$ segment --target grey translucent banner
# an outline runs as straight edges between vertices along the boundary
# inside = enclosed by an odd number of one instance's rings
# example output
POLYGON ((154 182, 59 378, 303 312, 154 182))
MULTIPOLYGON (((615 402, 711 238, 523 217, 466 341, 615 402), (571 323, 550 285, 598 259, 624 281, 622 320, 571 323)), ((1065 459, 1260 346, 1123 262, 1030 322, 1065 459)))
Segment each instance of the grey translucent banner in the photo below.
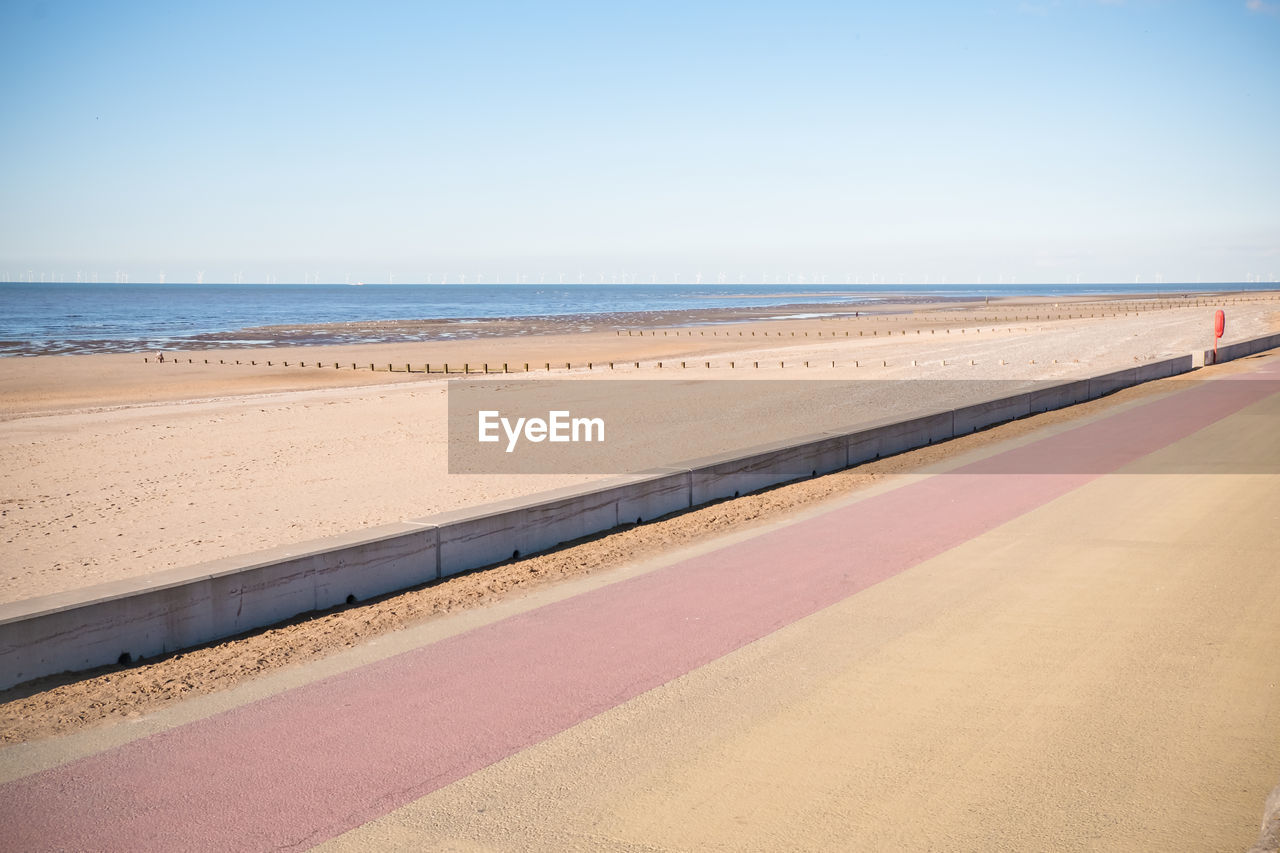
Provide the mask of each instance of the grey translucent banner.
MULTIPOLYGON (((504 377, 451 380, 448 386, 448 465, 450 474, 631 474, 667 467, 699 467, 756 454, 760 463, 801 478, 816 472, 812 453, 781 451, 800 445, 820 444, 825 464, 844 454, 849 464, 968 434, 1004 422, 1091 399, 1111 390, 1089 380, 1038 382, 995 380, 552 380, 504 377)), ((973 469, 969 473, 1105 473, 1118 469, 1115 448, 1089 448, 1091 439, 1143 451, 1120 463, 1120 470, 1144 473, 1280 473, 1280 383, 1270 380, 1221 378, 1213 380, 1164 380, 1158 396, 1191 394, 1184 405, 1156 404, 1154 395, 1135 401, 1114 437, 1098 428, 1080 435, 1083 447, 1059 440, 1052 450, 1016 453, 973 469), (1209 416, 1242 409, 1272 440, 1239 441, 1209 416), (1185 410, 1204 420, 1203 426, 1167 423, 1185 410), (1196 437, 1199 432, 1216 429, 1224 433, 1220 441, 1196 437)))

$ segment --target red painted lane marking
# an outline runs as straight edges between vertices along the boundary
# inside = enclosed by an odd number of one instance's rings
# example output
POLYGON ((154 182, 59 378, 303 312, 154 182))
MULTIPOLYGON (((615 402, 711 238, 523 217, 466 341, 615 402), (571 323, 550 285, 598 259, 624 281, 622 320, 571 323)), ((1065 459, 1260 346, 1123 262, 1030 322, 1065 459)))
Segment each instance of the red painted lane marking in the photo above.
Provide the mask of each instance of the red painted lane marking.
MULTIPOLYGON (((1025 513, 1093 479, 1097 473, 1018 476, 994 473, 1004 463, 997 456, 944 476, 934 477, 657 571, 532 611, 438 643, 0 786, 3 844, 13 849, 242 850, 308 847, 408 803, 1025 513)), ((1224 383, 1232 387, 1206 394, 1197 388, 1012 451, 1031 463, 1069 453, 1093 454, 1112 470, 1273 393, 1265 383, 1224 383)))
POLYGON ((1239 377, 1209 381, 1192 380, 1183 392, 1160 398, 1123 413, 997 455, 958 470, 971 473, 1040 474, 1108 473, 1191 434, 1219 419, 1280 390, 1280 383, 1259 371, 1239 377), (1114 422, 1117 428, 1103 432, 1103 426, 1114 422), (1242 382, 1243 376, 1255 381, 1242 382))

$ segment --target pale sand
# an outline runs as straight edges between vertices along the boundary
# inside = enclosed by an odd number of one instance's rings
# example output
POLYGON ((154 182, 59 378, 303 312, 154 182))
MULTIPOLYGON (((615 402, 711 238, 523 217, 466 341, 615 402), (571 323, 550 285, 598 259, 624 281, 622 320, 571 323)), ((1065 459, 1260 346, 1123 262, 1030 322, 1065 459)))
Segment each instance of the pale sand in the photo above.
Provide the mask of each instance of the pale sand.
MULTIPOLYGON (((279 361, 476 365, 572 363, 575 367, 521 378, 798 378, 1031 380, 1091 375, 1209 346, 1212 307, 1159 308, 1118 317, 1036 320, 1068 310, 1041 299, 1024 305, 905 307, 915 314, 820 318, 647 330, 644 337, 601 331, 429 342, 182 353, 198 362, 159 365, 134 354, 0 358, 0 474, 3 478, 0 600, 13 601, 437 512, 593 479, 582 475, 504 477, 447 475, 445 453, 445 381, 440 376, 279 366, 279 361), (216 363, 257 360, 260 366, 216 363)), ((657 436, 674 461, 833 427, 797 399, 782 405, 770 397, 748 418, 705 405, 668 413, 657 436)), ((1228 341, 1255 336, 1276 328, 1277 297, 1256 295, 1229 307, 1228 341)), ((895 412, 935 404, 932 399, 913 399, 895 384, 895 412)), ((1101 302, 1070 306, 1074 313, 1114 310, 1101 302)))

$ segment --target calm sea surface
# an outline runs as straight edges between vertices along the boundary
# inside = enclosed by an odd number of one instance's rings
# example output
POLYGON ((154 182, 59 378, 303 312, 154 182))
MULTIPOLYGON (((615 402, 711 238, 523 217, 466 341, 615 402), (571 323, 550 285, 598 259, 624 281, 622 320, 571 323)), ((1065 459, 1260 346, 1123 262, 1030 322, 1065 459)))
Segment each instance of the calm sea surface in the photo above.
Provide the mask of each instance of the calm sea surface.
MULTIPOLYGON (((856 302, 883 299, 885 285, 583 285, 269 285, 0 283, 0 355, 37 352, 57 353, 139 349, 149 345, 172 345, 201 334, 222 333, 259 326, 378 320, 447 319, 574 315, 856 302)), ((1205 285, 1125 285, 897 286, 891 292, 913 297, 1054 296, 1114 293, 1167 293, 1275 289, 1275 284, 1224 283, 1205 285)))

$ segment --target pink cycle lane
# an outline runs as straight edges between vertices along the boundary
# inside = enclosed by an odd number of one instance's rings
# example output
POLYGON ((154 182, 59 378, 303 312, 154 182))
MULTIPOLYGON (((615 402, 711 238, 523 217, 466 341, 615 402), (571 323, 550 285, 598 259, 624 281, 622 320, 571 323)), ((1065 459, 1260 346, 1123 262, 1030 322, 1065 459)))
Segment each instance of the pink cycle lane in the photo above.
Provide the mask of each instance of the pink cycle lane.
POLYGON ((307 848, 393 810, 969 540, 1277 392, 1275 382, 1216 381, 1172 395, 711 552, 0 786, 0 847, 17 850, 247 850, 307 848))

